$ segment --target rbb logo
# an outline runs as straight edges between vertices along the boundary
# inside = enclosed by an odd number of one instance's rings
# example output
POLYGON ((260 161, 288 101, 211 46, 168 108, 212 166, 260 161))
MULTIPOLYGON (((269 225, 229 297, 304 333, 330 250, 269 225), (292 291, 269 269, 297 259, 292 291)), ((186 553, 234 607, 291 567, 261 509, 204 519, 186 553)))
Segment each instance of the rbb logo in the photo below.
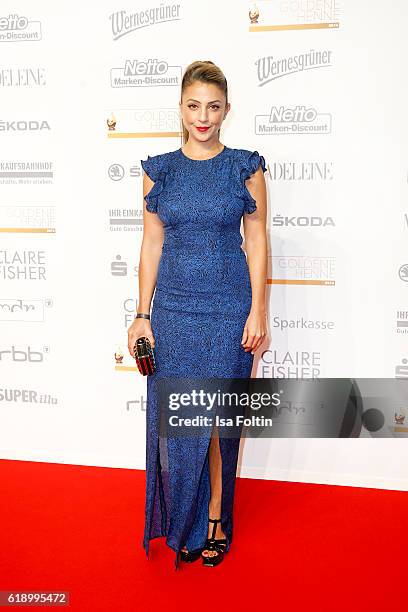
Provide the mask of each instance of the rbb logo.
POLYGON ((26 350, 16 349, 17 348, 13 345, 10 350, 0 350, 0 361, 4 361, 10 358, 15 362, 41 362, 44 360, 43 353, 37 351, 33 351, 29 345, 26 350))

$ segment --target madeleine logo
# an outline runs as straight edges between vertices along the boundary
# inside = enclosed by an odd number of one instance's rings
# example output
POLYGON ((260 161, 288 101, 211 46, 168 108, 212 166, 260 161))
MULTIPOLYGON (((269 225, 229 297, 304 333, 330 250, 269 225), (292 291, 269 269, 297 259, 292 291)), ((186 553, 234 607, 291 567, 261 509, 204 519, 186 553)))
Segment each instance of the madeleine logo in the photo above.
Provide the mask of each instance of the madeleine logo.
POLYGON ((123 10, 112 13, 109 17, 111 24, 113 40, 117 40, 125 35, 140 29, 160 23, 172 21, 176 21, 180 19, 180 4, 166 4, 161 3, 160 6, 153 6, 137 12, 129 13, 123 10))
POLYGON ((28 87, 43 87, 47 85, 46 78, 46 73, 44 68, 37 66, 27 67, 29 66, 17 66, 13 67, 9 66, 3 66, 0 75, 0 87, 8 88, 13 87, 17 88, 28 87))
POLYGON ((249 29, 250 32, 285 30, 324 29, 338 29, 340 25, 339 21, 340 17, 340 5, 338 0, 298 0, 266 0, 261 3, 262 11, 259 8, 257 2, 250 2, 249 17, 250 22, 249 29))
POLYGON ((334 172, 333 162, 328 160, 284 160, 271 161, 269 165, 269 175, 272 181, 276 182, 281 181, 290 182, 307 181, 305 182, 322 181, 333 181, 335 177, 334 172))

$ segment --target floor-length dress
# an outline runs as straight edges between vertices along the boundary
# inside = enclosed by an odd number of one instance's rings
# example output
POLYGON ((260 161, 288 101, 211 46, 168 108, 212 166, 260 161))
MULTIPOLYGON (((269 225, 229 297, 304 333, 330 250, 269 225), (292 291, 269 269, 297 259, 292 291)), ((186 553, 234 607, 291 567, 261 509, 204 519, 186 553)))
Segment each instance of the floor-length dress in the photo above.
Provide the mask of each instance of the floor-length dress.
MULTIPOLYGON (((252 293, 248 266, 242 243, 240 228, 242 215, 256 211, 256 202, 244 183, 260 166, 266 171, 265 159, 259 152, 225 147, 222 151, 210 159, 194 160, 186 156, 180 149, 141 160, 142 168, 155 183, 145 198, 147 211, 157 213, 164 226, 164 239, 151 311, 151 323, 155 341, 156 373, 147 377, 146 476, 145 530, 142 544, 148 557, 150 540, 165 535, 167 545, 176 552, 175 565, 177 570, 180 548, 194 550, 203 546, 207 537, 210 487, 208 450, 211 430, 199 436, 166 438, 159 431, 160 404, 157 391, 158 380, 163 377, 250 378, 254 356, 240 345, 244 326, 250 310, 252 293)), ((219 437, 222 462, 222 476, 221 525, 227 539, 227 551, 232 541, 232 517, 239 439, 219 437)))

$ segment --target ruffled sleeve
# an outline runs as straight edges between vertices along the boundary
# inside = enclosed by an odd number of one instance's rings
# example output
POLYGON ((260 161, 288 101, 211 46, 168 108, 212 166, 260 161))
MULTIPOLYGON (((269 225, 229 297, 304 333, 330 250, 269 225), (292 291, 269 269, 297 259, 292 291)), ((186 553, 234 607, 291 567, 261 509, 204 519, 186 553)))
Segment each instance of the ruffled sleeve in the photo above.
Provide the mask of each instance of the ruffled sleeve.
POLYGON ((263 173, 267 170, 264 157, 257 152, 259 151, 253 151, 242 150, 239 169, 240 196, 244 201, 244 211, 249 214, 253 213, 257 208, 255 199, 253 198, 245 184, 245 181, 261 166, 263 173))
POLYGON ((154 185, 145 197, 146 205, 146 209, 150 212, 157 213, 158 199, 159 194, 162 192, 164 184, 166 173, 165 171, 164 156, 160 154, 152 157, 148 155, 147 160, 141 160, 141 165, 145 173, 154 181, 154 185))

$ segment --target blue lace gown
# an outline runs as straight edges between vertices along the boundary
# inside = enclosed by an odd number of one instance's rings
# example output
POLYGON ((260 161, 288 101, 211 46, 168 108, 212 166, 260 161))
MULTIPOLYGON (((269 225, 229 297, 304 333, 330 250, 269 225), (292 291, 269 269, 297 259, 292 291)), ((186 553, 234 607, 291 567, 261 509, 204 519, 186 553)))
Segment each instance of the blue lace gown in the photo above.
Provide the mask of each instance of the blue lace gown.
MULTIPOLYGON (((251 289, 249 271, 240 233, 241 216, 256 211, 256 203, 244 182, 261 166, 266 171, 265 158, 256 151, 225 147, 218 155, 206 160, 191 160, 180 149, 141 160, 142 168, 155 183, 145 198, 147 210, 158 215, 164 226, 164 239, 151 311, 151 323, 155 341, 156 372, 147 378, 146 463, 146 497, 143 545, 148 558, 150 539, 165 536, 167 545, 176 552, 175 565, 177 570, 180 550, 184 545, 191 551, 203 546, 207 537, 210 488, 208 449, 211 432, 195 437, 163 437, 159 430, 159 403, 157 395, 158 380, 162 377, 250 378, 254 356, 242 348, 241 339, 251 305, 251 289)), ((222 489, 221 520, 229 551, 233 529, 232 514, 239 444, 239 439, 219 437, 222 462, 222 489)))

